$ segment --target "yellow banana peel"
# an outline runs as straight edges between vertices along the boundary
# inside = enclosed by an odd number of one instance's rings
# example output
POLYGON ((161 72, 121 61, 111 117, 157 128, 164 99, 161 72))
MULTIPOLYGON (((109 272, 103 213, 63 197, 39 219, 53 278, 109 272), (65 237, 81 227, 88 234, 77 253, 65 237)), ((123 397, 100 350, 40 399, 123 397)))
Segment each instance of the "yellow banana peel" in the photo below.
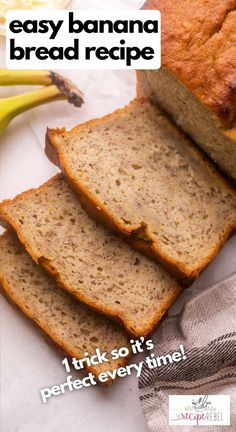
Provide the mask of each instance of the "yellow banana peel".
POLYGON ((83 100, 83 93, 69 80, 56 73, 49 71, 16 71, 0 69, 0 86, 21 85, 41 85, 46 86, 39 89, 26 93, 6 98, 0 99, 0 136, 2 135, 10 122, 14 117, 32 108, 50 102, 64 99, 78 107, 82 106, 83 100))

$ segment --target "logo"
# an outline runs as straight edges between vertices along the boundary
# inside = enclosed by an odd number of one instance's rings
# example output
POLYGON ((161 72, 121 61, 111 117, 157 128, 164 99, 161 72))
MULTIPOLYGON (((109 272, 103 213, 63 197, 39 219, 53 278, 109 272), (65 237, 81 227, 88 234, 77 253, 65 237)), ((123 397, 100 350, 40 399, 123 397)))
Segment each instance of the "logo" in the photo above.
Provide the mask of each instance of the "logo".
POLYGON ((230 395, 169 395, 169 425, 190 425, 194 426, 217 425, 230 425, 230 395))
POLYGON ((207 410, 208 406, 212 404, 210 403, 212 402, 208 401, 208 396, 206 395, 202 397, 198 397, 200 398, 196 400, 192 400, 192 404, 194 407, 195 411, 202 411, 207 410))

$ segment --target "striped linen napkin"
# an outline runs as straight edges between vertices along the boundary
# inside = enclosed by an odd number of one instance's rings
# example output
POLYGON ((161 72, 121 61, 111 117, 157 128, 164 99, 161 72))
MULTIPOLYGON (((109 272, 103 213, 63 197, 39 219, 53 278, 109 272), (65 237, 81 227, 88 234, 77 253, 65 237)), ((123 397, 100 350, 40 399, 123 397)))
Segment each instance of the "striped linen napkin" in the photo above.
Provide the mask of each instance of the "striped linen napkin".
POLYGON ((227 279, 196 294, 187 302, 179 315, 164 320, 153 337, 154 347, 153 354, 160 356, 180 349, 178 345, 182 344, 187 358, 181 362, 164 365, 158 368, 149 369, 145 363, 139 382, 139 396, 149 430, 153 432, 192 432, 196 430, 203 432, 236 432, 236 272, 227 279), (230 426, 211 425, 207 426, 169 426, 169 395, 230 395, 231 407, 231 413, 230 426))

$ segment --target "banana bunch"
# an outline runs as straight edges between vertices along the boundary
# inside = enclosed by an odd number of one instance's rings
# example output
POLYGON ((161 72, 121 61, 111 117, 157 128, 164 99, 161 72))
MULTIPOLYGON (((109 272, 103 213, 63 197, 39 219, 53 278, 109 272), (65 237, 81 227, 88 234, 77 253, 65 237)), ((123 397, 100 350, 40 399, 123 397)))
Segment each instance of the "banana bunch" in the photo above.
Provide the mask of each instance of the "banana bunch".
POLYGON ((83 94, 71 81, 56 73, 49 71, 24 71, 0 69, 0 86, 23 85, 36 85, 45 86, 36 90, 26 93, 6 98, 0 98, 0 136, 1 136, 12 119, 16 116, 34 107, 50 102, 65 99, 77 107, 81 106, 83 102, 83 94))

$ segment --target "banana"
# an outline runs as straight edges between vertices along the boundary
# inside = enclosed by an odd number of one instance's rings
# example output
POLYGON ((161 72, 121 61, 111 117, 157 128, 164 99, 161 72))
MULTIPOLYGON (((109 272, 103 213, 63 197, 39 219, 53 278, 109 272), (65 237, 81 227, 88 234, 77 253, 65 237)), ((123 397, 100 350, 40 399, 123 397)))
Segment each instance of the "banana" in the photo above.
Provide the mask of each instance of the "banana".
POLYGON ((10 122, 14 117, 32 108, 45 103, 57 100, 66 99, 66 98, 55 85, 51 85, 31 92, 11 97, 0 99, 0 135, 3 133, 10 122))
POLYGON ((4 86, 15 85, 44 85, 45 87, 26 93, 6 98, 0 99, 0 136, 2 135, 10 122, 14 117, 30 109, 45 103, 64 99, 78 107, 82 106, 83 100, 83 93, 69 80, 56 73, 49 71, 15 71, 0 69, 0 85, 4 86))
POLYGON ((21 85, 49 85, 53 83, 53 72, 49 71, 42 71, 18 70, 14 70, 0 69, 0 86, 21 85))

